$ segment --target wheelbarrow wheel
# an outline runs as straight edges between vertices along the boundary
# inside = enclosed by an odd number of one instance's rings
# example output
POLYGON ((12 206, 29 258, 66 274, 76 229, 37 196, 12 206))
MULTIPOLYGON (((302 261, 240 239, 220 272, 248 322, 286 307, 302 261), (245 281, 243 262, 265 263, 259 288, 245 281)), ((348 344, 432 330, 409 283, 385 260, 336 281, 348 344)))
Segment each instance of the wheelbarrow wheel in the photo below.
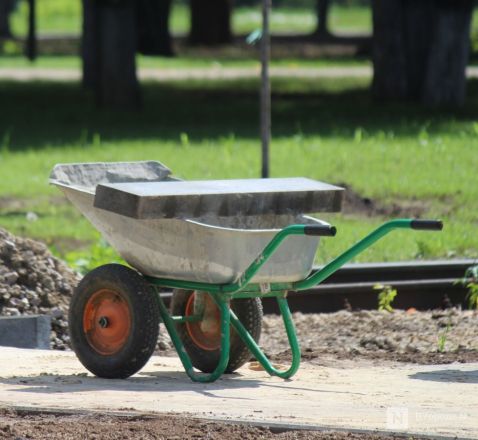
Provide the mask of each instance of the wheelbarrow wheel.
MULTIPOLYGON (((212 305, 215 309, 213 314, 215 323, 206 328, 198 322, 177 323, 176 328, 194 367, 203 372, 210 373, 215 370, 220 358, 220 312, 216 305, 212 305)), ((256 342, 260 340, 263 313, 262 304, 259 298, 248 298, 244 299, 232 299, 231 308, 256 342)), ((250 360, 251 354, 246 345, 231 325, 229 361, 225 373, 232 373, 250 360)), ((178 289, 173 291, 171 306, 171 313, 175 316, 193 316, 194 299, 195 291, 178 289)), ((206 301, 213 302, 208 295, 205 296, 206 301)))
POLYGON ((97 268, 90 272, 81 280, 72 297, 69 312, 69 325, 71 345, 82 364, 91 372, 97 376, 107 378, 127 378, 142 368, 150 358, 157 343, 159 328, 159 312, 156 300, 150 286, 136 271, 118 264, 109 264, 97 268))

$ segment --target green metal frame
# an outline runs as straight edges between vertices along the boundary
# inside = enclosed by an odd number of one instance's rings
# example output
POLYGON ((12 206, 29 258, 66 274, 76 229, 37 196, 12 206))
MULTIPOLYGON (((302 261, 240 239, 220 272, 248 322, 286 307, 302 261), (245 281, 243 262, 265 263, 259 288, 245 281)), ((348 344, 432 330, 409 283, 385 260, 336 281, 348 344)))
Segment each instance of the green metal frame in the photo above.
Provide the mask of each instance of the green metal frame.
POLYGON ((290 283, 271 283, 266 285, 251 283, 252 279, 287 237, 291 235, 305 235, 306 225, 291 225, 281 230, 270 242, 239 278, 236 282, 228 284, 214 284, 149 277, 145 278, 158 290, 162 288, 175 288, 205 292, 210 295, 220 310, 221 322, 221 353, 217 367, 212 373, 204 374, 195 371, 190 358, 185 349, 176 328, 177 323, 202 320, 202 316, 171 316, 159 294, 157 295, 161 317, 165 325, 187 374, 194 382, 212 382, 218 379, 225 371, 229 360, 230 342, 230 328, 231 324, 246 345, 257 360, 269 374, 283 378, 291 378, 297 371, 300 364, 300 349, 287 300, 287 292, 305 290, 323 282, 346 263, 372 245, 393 230, 398 229, 411 229, 414 219, 397 219, 385 223, 319 270, 303 280, 290 283), (292 364, 286 371, 280 371, 275 368, 234 313, 229 306, 231 298, 276 297, 287 334, 292 353, 292 364))

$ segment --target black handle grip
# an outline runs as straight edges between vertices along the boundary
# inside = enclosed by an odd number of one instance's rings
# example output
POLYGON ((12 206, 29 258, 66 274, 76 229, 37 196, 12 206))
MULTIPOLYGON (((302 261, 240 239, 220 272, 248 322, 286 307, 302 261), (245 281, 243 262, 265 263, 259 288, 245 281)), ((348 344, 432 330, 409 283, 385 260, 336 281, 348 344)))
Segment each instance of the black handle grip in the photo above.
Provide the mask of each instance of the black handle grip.
POLYGON ((441 231, 443 228, 443 222, 440 220, 412 220, 411 224, 411 228, 417 230, 422 230, 441 231))
POLYGON ((335 236, 337 231, 335 226, 328 225, 313 225, 309 226, 305 226, 304 229, 304 234, 306 235, 317 236, 335 236))

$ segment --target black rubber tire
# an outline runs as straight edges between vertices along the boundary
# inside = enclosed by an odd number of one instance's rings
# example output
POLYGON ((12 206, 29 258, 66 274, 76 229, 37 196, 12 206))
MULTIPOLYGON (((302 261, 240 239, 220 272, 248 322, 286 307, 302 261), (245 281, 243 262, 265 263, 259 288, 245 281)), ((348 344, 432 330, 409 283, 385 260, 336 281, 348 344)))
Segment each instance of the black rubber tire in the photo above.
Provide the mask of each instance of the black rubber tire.
MULTIPOLYGON (((235 314, 257 343, 259 342, 262 328, 262 322, 263 312, 261 300, 258 298, 249 298, 245 299, 235 299, 231 301, 231 307, 235 314)), ((194 367, 205 373, 210 373, 215 370, 220 358, 220 349, 214 350, 206 350, 198 346, 191 338, 185 324, 176 324, 176 328, 194 367)), ((251 359, 251 353, 245 344, 233 328, 230 337, 230 353, 228 365, 225 372, 232 373, 251 359)), ((184 316, 188 300, 193 291, 188 290, 176 289, 173 293, 171 304, 171 314, 177 316, 184 316)))
POLYGON ((108 264, 97 268, 87 274, 81 281, 75 290, 71 300, 69 311, 69 326, 70 338, 72 347, 80 361, 88 370, 97 376, 105 378, 127 378, 141 369, 150 358, 156 346, 159 330, 159 312, 156 298, 150 286, 139 273, 125 266, 117 264, 108 264), (83 318, 86 306, 92 295, 104 288, 120 294, 127 304, 131 319, 130 330, 126 340, 118 352, 110 355, 99 354, 88 341, 83 328, 83 318))

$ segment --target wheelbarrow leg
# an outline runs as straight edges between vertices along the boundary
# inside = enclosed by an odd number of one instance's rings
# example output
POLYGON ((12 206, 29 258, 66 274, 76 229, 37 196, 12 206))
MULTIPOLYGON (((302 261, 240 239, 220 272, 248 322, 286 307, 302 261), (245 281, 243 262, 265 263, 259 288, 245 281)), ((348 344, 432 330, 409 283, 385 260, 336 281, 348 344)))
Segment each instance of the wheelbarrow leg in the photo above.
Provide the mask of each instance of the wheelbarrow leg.
POLYGON ((210 374, 200 373, 195 371, 190 358, 186 351, 179 335, 176 329, 175 324, 168 311, 160 295, 158 293, 158 303, 162 320, 165 325, 184 368, 187 374, 193 381, 202 383, 213 382, 219 378, 225 371, 229 362, 230 342, 230 332, 231 314, 229 304, 229 299, 224 299, 220 298, 216 295, 212 294, 214 299, 220 310, 221 322, 221 352, 219 361, 215 370, 210 374))
POLYGON ((257 344, 250 334, 236 316, 232 310, 231 312, 231 323, 257 360, 270 375, 276 376, 287 379, 293 376, 299 368, 301 355, 299 345, 296 334, 295 328, 287 300, 285 296, 277 297, 279 308, 282 316, 292 353, 292 363, 288 370, 282 371, 275 368, 257 344))

